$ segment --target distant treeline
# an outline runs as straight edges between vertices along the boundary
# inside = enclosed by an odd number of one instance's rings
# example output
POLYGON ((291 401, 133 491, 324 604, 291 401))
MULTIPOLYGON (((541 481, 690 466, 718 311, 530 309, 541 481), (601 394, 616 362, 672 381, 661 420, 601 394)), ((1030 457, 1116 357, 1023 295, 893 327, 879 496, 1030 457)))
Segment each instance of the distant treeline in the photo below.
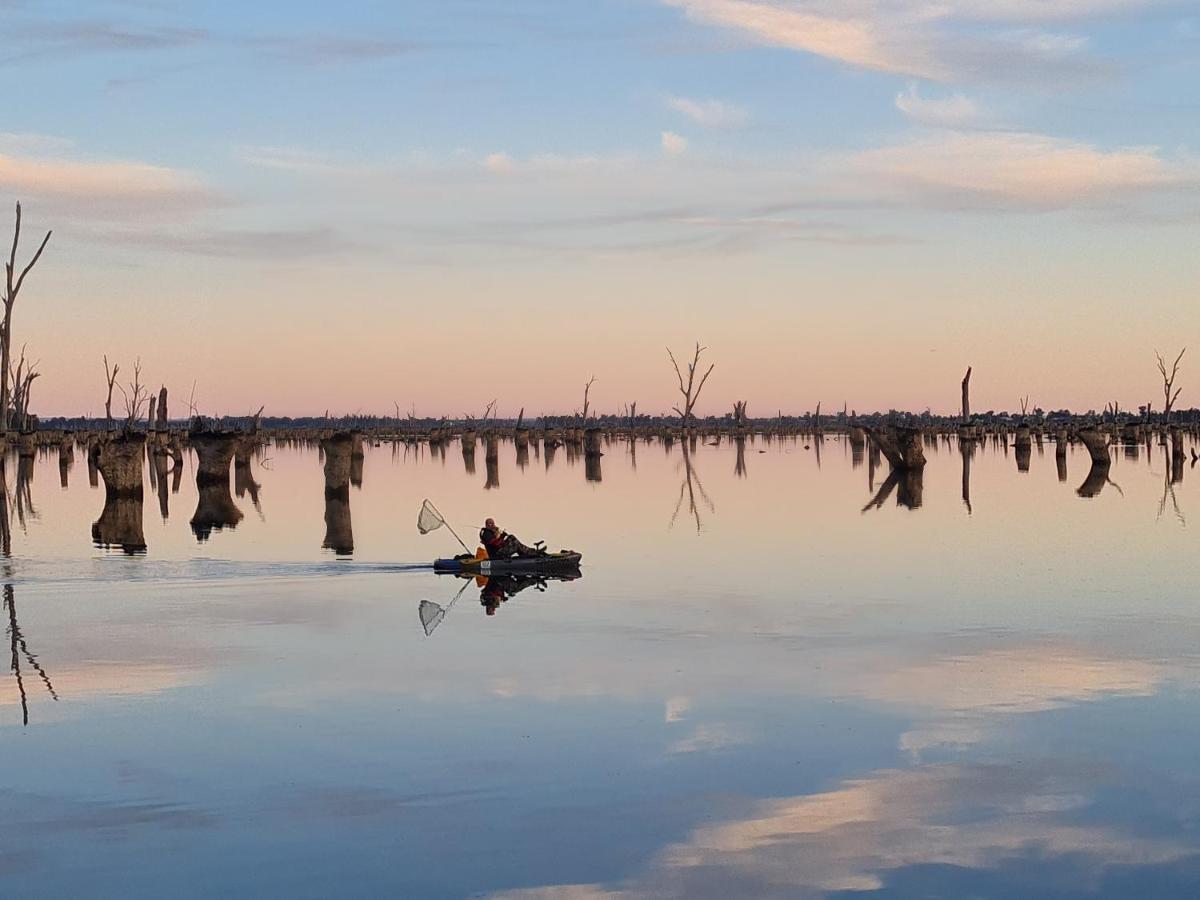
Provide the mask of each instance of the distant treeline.
MULTIPOLYGON (((472 428, 483 431, 490 427, 512 428, 518 423, 516 418, 477 419, 357 415, 337 417, 316 416, 280 417, 263 415, 259 422, 260 427, 270 429, 351 429, 405 432, 426 432, 439 427, 472 428)), ((749 427, 845 427, 853 423, 864 425, 902 424, 920 426, 952 426, 960 423, 960 417, 895 410, 853 414, 839 412, 817 416, 813 413, 747 418, 749 427)), ((1100 411, 1075 412, 1065 409, 1047 411, 1036 409, 1024 415, 1003 411, 987 411, 972 415, 973 423, 995 425, 1025 423, 1040 425, 1097 423, 1136 423, 1161 424, 1162 415, 1142 407, 1137 411, 1100 411)), ((589 417, 587 425, 604 428, 640 427, 653 428, 679 426, 678 415, 638 415, 632 418, 614 413, 589 417)), ((48 417, 38 421, 41 429, 82 431, 89 430, 103 431, 107 425, 103 417, 48 417)), ((578 416, 552 415, 523 420, 523 424, 531 428, 565 428, 582 426, 578 416)), ((248 430, 253 422, 252 416, 209 419, 210 425, 248 430)), ((1200 408, 1172 411, 1171 422, 1183 425, 1200 425, 1200 408)), ((696 417, 697 426, 721 427, 733 424, 733 412, 718 416, 696 417)), ((189 420, 171 420, 171 428, 187 428, 189 420)))

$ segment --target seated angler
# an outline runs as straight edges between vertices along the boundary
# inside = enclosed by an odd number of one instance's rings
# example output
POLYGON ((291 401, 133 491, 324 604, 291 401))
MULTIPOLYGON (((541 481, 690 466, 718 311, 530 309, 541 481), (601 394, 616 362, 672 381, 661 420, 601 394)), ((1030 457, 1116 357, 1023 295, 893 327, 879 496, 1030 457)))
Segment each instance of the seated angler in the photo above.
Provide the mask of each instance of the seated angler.
POLYGON ((488 518, 485 522, 485 526, 481 529, 479 537, 488 554, 488 558, 493 560, 502 559, 510 559, 515 556, 523 558, 538 557, 544 555, 542 551, 527 546, 514 536, 503 531, 496 525, 494 519, 488 518))

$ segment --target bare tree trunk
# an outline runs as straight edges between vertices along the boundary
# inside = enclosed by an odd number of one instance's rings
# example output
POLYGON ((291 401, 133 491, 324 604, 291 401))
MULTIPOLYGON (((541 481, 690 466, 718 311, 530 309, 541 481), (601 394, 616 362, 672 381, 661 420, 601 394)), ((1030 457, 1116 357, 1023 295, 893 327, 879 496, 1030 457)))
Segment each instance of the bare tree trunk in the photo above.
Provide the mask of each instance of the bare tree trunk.
POLYGON ((21 205, 17 202, 14 233, 10 256, 6 264, 6 292, 3 298, 4 311, 2 327, 0 331, 0 426, 0 430, 7 434, 11 421, 11 399, 9 378, 11 358, 12 314, 17 297, 25 278, 39 260, 51 236, 51 232, 47 232, 35 254, 18 276, 14 277, 16 272, 16 257, 19 243, 21 223, 21 205))

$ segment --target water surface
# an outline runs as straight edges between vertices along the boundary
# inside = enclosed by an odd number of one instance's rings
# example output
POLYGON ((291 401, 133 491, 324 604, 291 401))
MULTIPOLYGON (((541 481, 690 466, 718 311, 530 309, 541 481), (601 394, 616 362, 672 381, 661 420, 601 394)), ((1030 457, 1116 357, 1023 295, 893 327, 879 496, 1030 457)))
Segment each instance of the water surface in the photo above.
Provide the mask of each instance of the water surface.
POLYGON ((1117 452, 1108 479, 1090 485, 1087 454, 1072 448, 1063 479, 1050 442, 1020 471, 1014 449, 988 442, 966 461, 954 441, 933 444, 922 482, 886 485, 886 475, 834 437, 736 444, 609 444, 598 471, 562 450, 523 457, 504 444, 497 472, 466 465, 460 451, 368 444, 360 485, 331 520, 316 448, 266 445, 232 497, 244 518, 199 540, 188 524, 199 502, 191 457, 166 505, 147 480, 141 553, 95 547, 91 529, 105 508, 103 487, 90 487, 82 453, 63 481, 57 454, 5 469, 12 544, 2 575, 12 663, 0 699, 0 734, 7 771, 0 786, 0 887, 6 896, 421 896, 505 895, 1007 897, 1195 896, 1200 882, 1200 725, 1195 568, 1198 471, 1172 472, 1163 447, 1117 452), (584 551, 583 577, 489 598, 484 585, 434 575, 424 565, 459 548, 447 530, 418 535, 415 514, 429 496, 468 542, 486 515, 523 537, 584 551), (448 609, 428 637, 417 612, 422 599, 448 609))

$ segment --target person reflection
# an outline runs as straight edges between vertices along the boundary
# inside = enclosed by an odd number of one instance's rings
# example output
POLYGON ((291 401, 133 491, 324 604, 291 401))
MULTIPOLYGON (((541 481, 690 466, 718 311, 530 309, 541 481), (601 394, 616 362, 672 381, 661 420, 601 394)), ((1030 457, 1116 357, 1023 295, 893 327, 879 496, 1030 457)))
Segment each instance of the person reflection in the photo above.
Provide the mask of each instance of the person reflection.
POLYGON ((581 572, 577 569, 569 572, 557 573, 553 576, 530 574, 492 576, 476 580, 480 587, 480 603, 488 616, 494 616, 500 607, 515 595, 532 587, 540 592, 546 592, 550 581, 571 581, 581 577, 581 572))

